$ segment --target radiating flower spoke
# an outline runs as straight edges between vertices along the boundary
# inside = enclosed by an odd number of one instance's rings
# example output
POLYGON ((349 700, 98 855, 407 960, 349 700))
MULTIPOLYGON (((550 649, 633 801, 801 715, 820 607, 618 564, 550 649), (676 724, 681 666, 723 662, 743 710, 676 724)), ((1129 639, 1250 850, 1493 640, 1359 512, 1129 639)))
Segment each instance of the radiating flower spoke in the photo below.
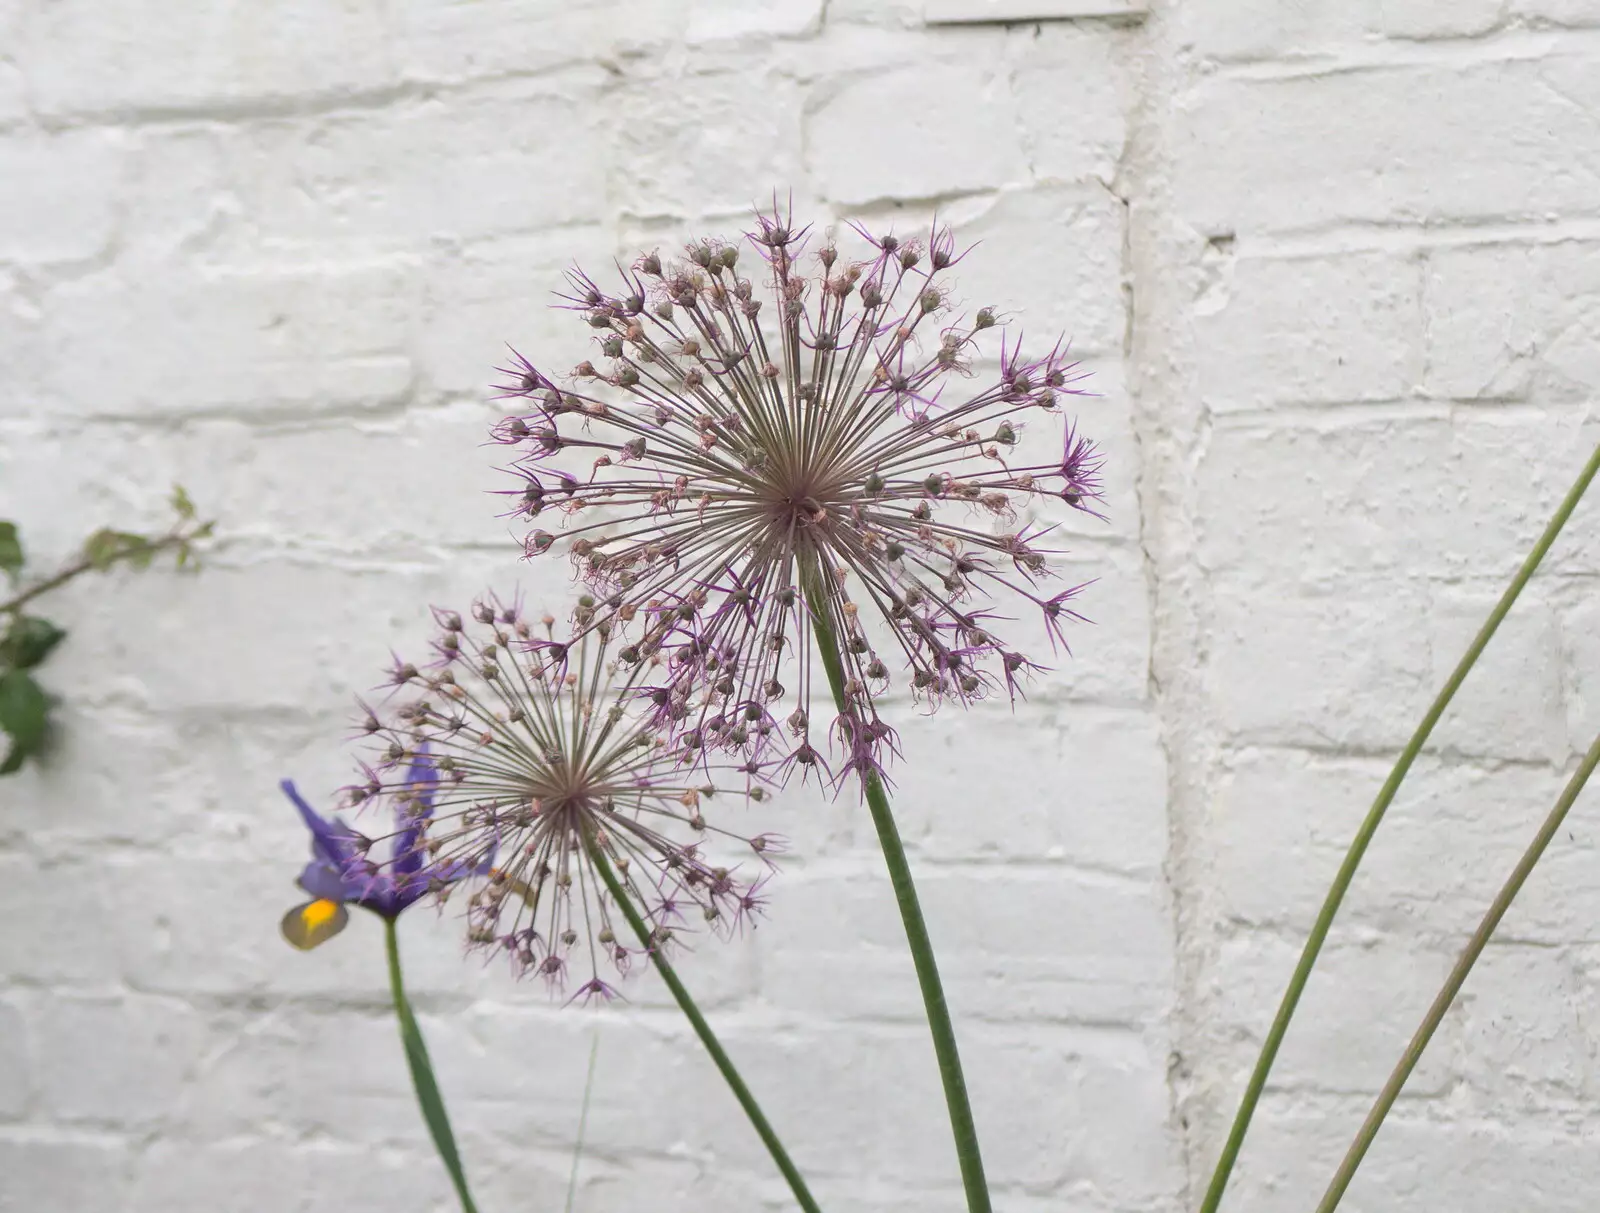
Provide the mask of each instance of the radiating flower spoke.
POLYGON ((614 294, 575 271, 561 299, 593 329, 600 356, 558 376, 515 353, 499 392, 530 407, 496 426, 494 438, 517 449, 513 515, 560 518, 527 536, 529 557, 565 551, 589 589, 573 616, 577 634, 612 628, 632 641, 622 652, 658 664, 660 675, 636 688, 690 766, 724 749, 801 772, 878 770, 894 739, 876 707, 896 678, 879 651, 887 641, 917 700, 1019 693, 1022 680, 1039 666, 996 636, 991 598, 1019 599, 1038 611, 1052 646, 1061 645, 1077 587, 1053 594, 1038 587, 1051 576, 1053 526, 1018 521, 1047 499, 1092 515, 1102 490, 1099 453, 1059 411, 1084 376, 1062 342, 1033 359, 1002 338, 998 380, 960 401, 946 399, 949 383, 970 376, 982 333, 1001 323, 991 307, 965 321, 953 315, 947 273, 961 258, 947 229, 936 226, 923 241, 867 234, 868 256, 851 261, 830 240, 807 257, 808 232, 774 211, 740 242, 695 241, 677 261, 641 255, 614 294), (812 639, 805 584, 841 639, 849 710, 830 727, 812 714, 812 639), (1060 428, 1058 459, 1018 458, 1029 419, 1041 414, 1060 428), (847 750, 846 763, 829 764, 818 747, 817 728, 847 750), (765 267, 759 283, 739 273, 740 255, 753 249, 765 267))

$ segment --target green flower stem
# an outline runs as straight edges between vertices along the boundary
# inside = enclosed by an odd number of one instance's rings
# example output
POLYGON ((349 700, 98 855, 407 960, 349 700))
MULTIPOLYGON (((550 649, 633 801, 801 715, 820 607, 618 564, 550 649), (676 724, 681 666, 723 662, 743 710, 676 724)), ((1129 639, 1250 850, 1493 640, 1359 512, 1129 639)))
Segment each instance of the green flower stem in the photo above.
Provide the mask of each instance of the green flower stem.
MULTIPOLYGON (((864 778, 864 790, 904 926, 928 1020, 957 1151, 969 1213, 990 1213, 991 1206, 978 1138, 950 1014, 938 972, 936 960, 903 845, 881 778, 873 771, 864 778)), ((824 612, 813 607, 811 615, 818 648, 840 714, 849 716, 853 712, 844 690, 845 676, 836 632, 824 612)))
POLYGON ((433 1072, 423 1037, 404 989, 395 919, 386 917, 384 921, 389 978, 402 1041, 419 1104, 439 1154, 451 1178, 464 1213, 478 1213, 470 1194, 442 1096, 433 1072))
POLYGON ((610 893, 696 1033, 789 1185, 797 1202, 806 1213, 820 1213, 819 1207, 762 1110, 672 966, 653 943, 650 931, 615 874, 602 848, 591 836, 585 839, 587 852, 610 893))
POLYGON ((1338 1168, 1315 1213, 1331 1213, 1337 1207, 1384 1120, 1487 943, 1559 828, 1600 759, 1600 737, 1598 735, 1537 833, 1497 895, 1454 966, 1376 1100, 1338 1168))
POLYGON ((567 1192, 563 1213, 572 1213, 577 1192, 577 1187, 595 1073, 599 1039, 598 1028, 592 1040, 585 1085, 581 1105, 567 1192))
POLYGON ((1267 1035, 1200 1208, 1200 1213, 1216 1213, 1247 1131, 1294 1012, 1343 899, 1371 841, 1395 795, 1428 737, 1501 623, 1554 542, 1600 468, 1600 450, 1597 446, 1541 535, 1424 716, 1391 771, 1356 834, 1326 896, 1267 1035))

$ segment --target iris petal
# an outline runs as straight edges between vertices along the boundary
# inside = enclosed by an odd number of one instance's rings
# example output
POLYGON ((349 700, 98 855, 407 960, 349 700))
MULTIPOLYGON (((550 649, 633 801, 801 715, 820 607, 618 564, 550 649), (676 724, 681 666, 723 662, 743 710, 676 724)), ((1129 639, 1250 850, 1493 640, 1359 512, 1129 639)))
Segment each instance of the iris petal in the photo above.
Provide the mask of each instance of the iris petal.
POLYGON ((424 745, 418 747, 415 758, 407 770, 405 789, 413 798, 408 810, 403 810, 401 815, 404 827, 396 843, 393 866, 402 883, 420 870, 423 858, 422 850, 419 845, 423 822, 432 814, 434 791, 438 777, 424 745))
POLYGON ((311 950, 343 930, 348 921, 348 912, 340 902, 320 898, 290 909, 281 920, 281 932, 288 943, 300 950, 311 950))
POLYGON ((330 822, 322 818, 299 794, 292 780, 280 781, 280 787, 296 806, 313 837, 313 848, 317 856, 340 870, 346 869, 355 855, 352 831, 336 819, 330 822))

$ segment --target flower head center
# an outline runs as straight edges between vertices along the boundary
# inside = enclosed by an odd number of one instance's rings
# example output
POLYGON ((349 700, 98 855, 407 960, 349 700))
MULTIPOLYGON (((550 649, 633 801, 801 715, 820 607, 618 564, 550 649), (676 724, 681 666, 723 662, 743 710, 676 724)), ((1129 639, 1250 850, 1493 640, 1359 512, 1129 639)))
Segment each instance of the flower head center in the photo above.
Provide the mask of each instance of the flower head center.
POLYGON ((546 763, 528 782, 526 793, 530 800, 539 806, 539 814, 548 820, 576 827, 582 819, 596 812, 604 799, 605 789, 583 765, 570 762, 566 756, 552 753, 546 756, 546 763))
POLYGON ((797 499, 791 498, 789 504, 792 516, 797 523, 804 525, 816 525, 826 520, 828 509, 814 496, 808 494, 797 499))

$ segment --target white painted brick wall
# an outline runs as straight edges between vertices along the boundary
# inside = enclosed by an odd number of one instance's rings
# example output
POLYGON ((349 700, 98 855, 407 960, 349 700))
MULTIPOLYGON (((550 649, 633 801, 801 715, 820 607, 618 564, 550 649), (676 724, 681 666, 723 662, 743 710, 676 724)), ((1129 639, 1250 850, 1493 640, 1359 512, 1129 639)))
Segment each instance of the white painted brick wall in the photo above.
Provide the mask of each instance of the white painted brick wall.
MULTIPOLYGON (((999 1209, 1171 1213, 1191 1207, 1322 888, 1396 749, 1600 432, 1600 6, 1592 0, 1171 0, 1107 19, 925 26, 920 4, 851 0, 121 4, 0 2, 0 504, 46 563, 101 523, 156 525, 173 479, 223 521, 205 574, 82 581, 52 604, 73 632, 46 674, 64 700, 59 754, 0 790, 0 1208, 73 1213, 439 1211, 452 1206, 405 1082, 373 921, 308 957, 275 938, 305 840, 274 785, 286 773, 320 796, 344 781, 344 713, 394 645, 417 643, 426 606, 521 580, 533 601, 559 601, 566 587, 520 562, 493 504, 486 382, 507 341, 580 358, 584 333, 542 306, 563 268, 734 226, 776 187, 808 218, 913 224, 937 210, 983 246, 961 270, 965 295, 1019 309, 1030 333, 1067 331, 1097 376, 1082 421, 1108 447, 1111 524, 1074 534, 1093 624, 1030 702, 907 726, 899 800, 962 1035, 999 1209)), ((1600 719, 1600 504, 1589 503, 1398 800, 1309 993, 1237 1176, 1235 1209, 1306 1209, 1457 947, 1600 719)), ((861 810, 799 792, 769 811, 796 846, 767 923, 741 944, 701 948, 684 967, 828 1208, 896 1213, 961 1207, 910 967, 861 810)), ((588 1016, 459 959, 454 923, 407 918, 411 980, 485 1210, 559 1207, 591 1036, 601 1039, 581 1213, 785 1209, 786 1191, 658 985, 639 979, 626 1006, 588 1016)), ((1588 1213, 1600 1188, 1600 857, 1594 804, 1582 805, 1445 1026, 1345 1206, 1354 1210, 1588 1213)))

